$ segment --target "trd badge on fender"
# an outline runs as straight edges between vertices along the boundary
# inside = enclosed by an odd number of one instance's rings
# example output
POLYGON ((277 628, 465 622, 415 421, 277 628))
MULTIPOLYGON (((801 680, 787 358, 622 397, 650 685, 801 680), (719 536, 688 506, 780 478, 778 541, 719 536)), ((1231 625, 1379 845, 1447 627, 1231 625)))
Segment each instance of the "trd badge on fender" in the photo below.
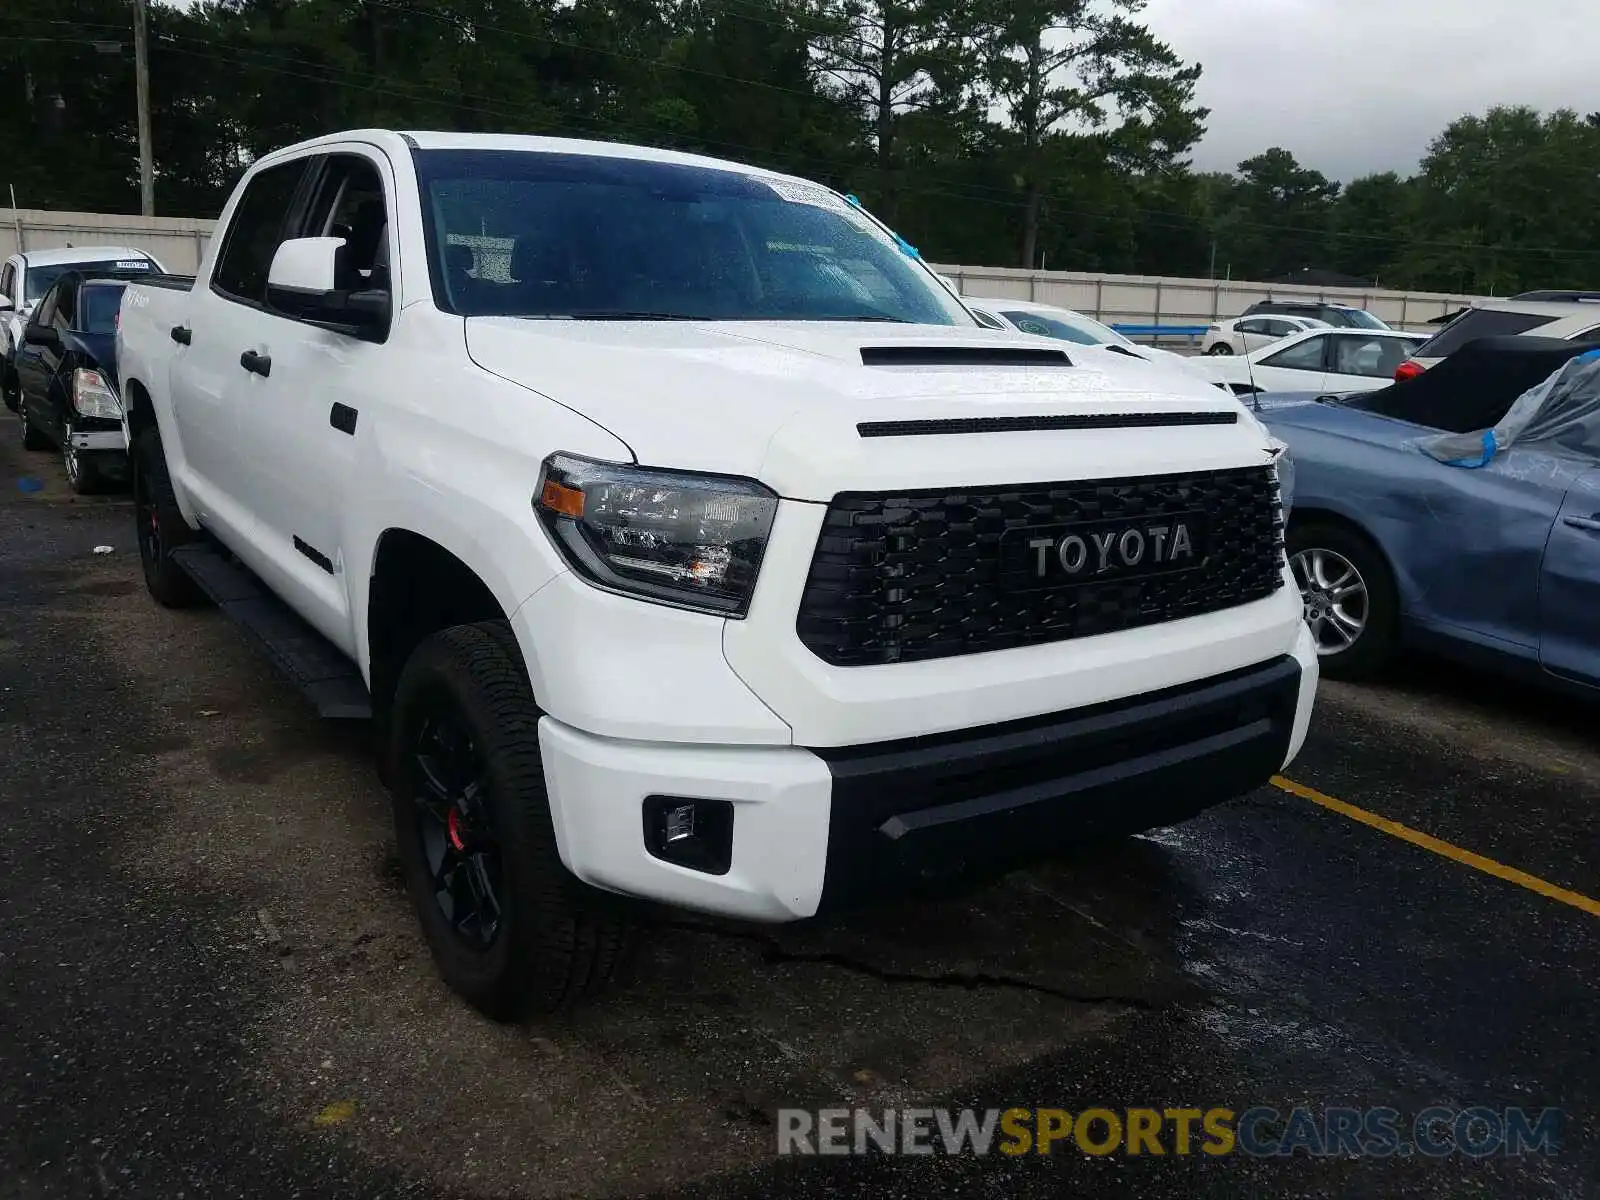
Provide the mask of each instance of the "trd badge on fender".
POLYGON ((1064 528, 1014 530, 1007 534, 1004 557, 1007 577, 1017 586, 1030 587, 1092 582, 1180 571, 1197 566, 1204 562, 1203 515, 1197 512, 1129 521, 1087 522, 1064 528))

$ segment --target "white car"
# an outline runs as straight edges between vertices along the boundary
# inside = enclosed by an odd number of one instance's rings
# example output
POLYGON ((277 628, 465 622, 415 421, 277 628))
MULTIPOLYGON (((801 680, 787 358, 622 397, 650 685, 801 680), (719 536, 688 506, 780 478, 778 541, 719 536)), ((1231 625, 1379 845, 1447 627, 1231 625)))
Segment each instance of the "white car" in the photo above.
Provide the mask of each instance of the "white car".
POLYGON ((1328 323, 1314 318, 1285 316, 1247 316, 1209 325, 1201 346, 1202 355, 1221 356, 1246 354, 1291 336, 1311 330, 1331 327, 1328 323))
POLYGON ((571 1005, 607 981, 644 900, 760 921, 792 921, 935 877, 1032 859, 1074 842, 1168 824, 1263 784, 1299 752, 1314 701, 1318 659, 1283 552, 1284 450, 1234 395, 1166 371, 1129 370, 1109 351, 984 330, 895 235, 843 196, 802 179, 673 151, 528 136, 366 130, 320 138, 257 158, 235 189, 192 288, 167 279, 127 287, 120 310, 118 362, 133 453, 135 530, 148 591, 168 607, 212 597, 330 716, 374 717, 407 889, 441 974, 468 1001, 497 1016, 571 1005))
POLYGON ((0 396, 11 411, 16 411, 18 395, 15 357, 22 342, 22 331, 36 304, 58 277, 69 269, 86 268, 122 272, 148 269, 153 273, 162 273, 164 268, 154 257, 137 248, 112 246, 87 246, 50 250, 28 251, 12 255, 0 267, 0 396))
POLYGON ((1081 345, 1098 345, 1148 362, 1176 368, 1192 375, 1197 374, 1190 358, 1162 348, 1140 345, 1100 321, 1072 310, 1040 303, 1001 298, 964 298, 964 302, 981 324, 994 329, 1009 329, 1081 345))
POLYGON ((1327 329, 1309 330, 1241 356, 1210 356, 1195 360, 1209 379, 1227 385, 1237 393, 1291 391, 1340 392, 1374 390, 1394 382, 1394 372, 1426 338, 1394 330, 1327 329))

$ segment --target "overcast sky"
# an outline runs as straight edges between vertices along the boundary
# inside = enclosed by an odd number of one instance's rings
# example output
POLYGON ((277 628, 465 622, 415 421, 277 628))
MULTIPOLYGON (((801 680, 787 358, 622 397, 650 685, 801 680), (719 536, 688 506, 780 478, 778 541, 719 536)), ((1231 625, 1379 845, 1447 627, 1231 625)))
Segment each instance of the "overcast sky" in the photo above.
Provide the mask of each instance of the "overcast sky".
POLYGON ((1150 0, 1141 19, 1188 61, 1204 65, 1198 99, 1212 110, 1207 136, 1193 155, 1199 169, 1233 169, 1238 161, 1276 144, 1291 150, 1301 162, 1342 181, 1377 170, 1412 171, 1432 138, 1456 117, 1501 103, 1525 103, 1545 110, 1566 106, 1586 113, 1600 110, 1600 0, 1150 0))

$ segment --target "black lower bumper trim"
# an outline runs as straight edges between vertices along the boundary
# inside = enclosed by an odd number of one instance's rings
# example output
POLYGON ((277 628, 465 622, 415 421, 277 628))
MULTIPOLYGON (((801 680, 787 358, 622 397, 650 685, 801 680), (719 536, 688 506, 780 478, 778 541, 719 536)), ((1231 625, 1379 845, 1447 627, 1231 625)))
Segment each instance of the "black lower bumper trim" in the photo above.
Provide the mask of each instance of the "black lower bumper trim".
POLYGON ((845 748, 816 749, 833 776, 828 856, 821 907, 833 908, 951 877, 1005 869, 1070 846, 1174 823, 1264 784, 1283 763, 1292 735, 1302 672, 1296 660, 1285 658, 1177 688, 1069 712, 937 736, 845 748))

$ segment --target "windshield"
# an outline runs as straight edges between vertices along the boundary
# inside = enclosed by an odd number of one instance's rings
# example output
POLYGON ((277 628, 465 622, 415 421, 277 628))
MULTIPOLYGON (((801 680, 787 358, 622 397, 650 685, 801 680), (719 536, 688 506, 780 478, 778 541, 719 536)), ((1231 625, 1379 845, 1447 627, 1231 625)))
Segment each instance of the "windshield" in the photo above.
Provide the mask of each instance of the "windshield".
POLYGON ((821 187, 716 168, 617 157, 518 151, 416 151, 435 300, 443 309, 460 314, 592 319, 865 320, 972 326, 975 319, 893 237, 844 199, 821 187))
POLYGON ((25 286, 25 299, 29 302, 37 301, 61 275, 69 271, 78 271, 89 274, 99 271, 120 271, 148 269, 152 266, 147 260, 132 260, 125 259, 90 262, 77 262, 27 267, 25 286))
POLYGON ((1381 330, 1390 328, 1385 323, 1368 312, 1361 309, 1343 310, 1350 327, 1381 330))
POLYGON ((1004 316, 1022 332, 1049 337, 1082 345, 1133 345, 1129 341, 1109 327, 1089 318, 1080 317, 1052 316, 1033 310, 1004 311, 1004 316))

